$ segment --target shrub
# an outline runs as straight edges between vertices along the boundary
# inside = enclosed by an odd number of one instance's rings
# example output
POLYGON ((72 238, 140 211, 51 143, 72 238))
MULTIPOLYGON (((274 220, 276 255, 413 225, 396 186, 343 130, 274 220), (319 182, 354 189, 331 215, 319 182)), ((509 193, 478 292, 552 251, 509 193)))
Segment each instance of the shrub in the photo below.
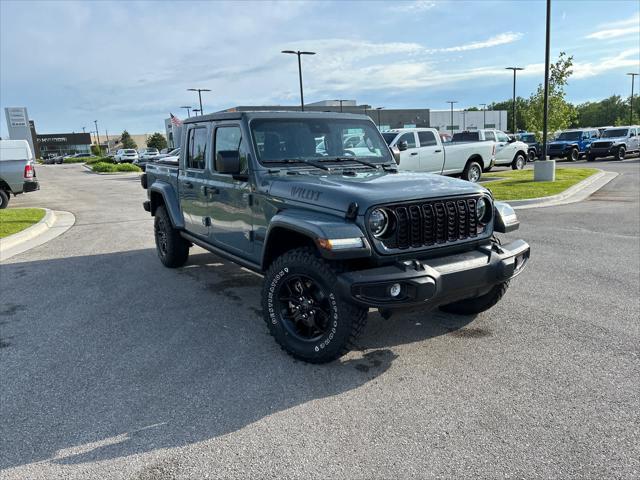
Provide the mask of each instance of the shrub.
POLYGON ((86 164, 91 165, 98 163, 114 163, 114 161, 112 157, 90 157, 86 162, 86 164))
POLYGON ((101 173, 110 172, 115 172, 116 170, 116 165, 111 163, 101 162, 97 162, 92 165, 92 170, 95 172, 101 173))
POLYGON ((142 171, 139 166, 133 164, 127 163, 123 163, 121 164, 117 164, 116 167, 116 171, 121 172, 140 172, 142 171))
POLYGON ((87 157, 81 158, 83 157, 78 158, 70 157, 71 158, 67 158, 63 159, 63 163, 66 164, 81 163, 85 163, 88 159, 87 157))

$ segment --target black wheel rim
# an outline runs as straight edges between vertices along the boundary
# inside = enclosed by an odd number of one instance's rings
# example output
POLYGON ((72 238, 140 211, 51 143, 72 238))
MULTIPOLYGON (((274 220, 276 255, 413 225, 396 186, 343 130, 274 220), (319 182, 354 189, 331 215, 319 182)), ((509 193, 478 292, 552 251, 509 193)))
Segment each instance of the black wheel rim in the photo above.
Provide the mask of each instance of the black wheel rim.
POLYGON ((620 160, 624 159, 625 153, 624 149, 620 149, 618 153, 618 157, 620 160))
POLYGON ((571 154, 571 160, 573 161, 577 161, 578 159, 578 152, 575 150, 573 150, 571 154))
POLYGON ((276 294, 276 301, 277 311, 283 325, 289 334, 302 341, 309 342, 316 342, 331 329, 331 304, 328 293, 320 284, 309 276, 296 274, 286 277, 281 283, 276 294))
POLYGON ((155 230, 155 234, 156 244, 159 252, 162 257, 166 256, 167 251, 168 247, 167 242, 167 233, 165 227, 164 221, 161 219, 159 219, 155 230))

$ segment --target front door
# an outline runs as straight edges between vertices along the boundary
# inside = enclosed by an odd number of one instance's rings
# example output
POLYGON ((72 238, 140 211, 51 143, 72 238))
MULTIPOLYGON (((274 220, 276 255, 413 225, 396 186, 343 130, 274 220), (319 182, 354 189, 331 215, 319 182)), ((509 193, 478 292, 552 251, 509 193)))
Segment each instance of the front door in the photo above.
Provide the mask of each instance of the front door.
POLYGON ((207 178, 207 152, 208 128, 207 124, 189 124, 189 129, 187 133, 187 144, 183 153, 178 176, 178 185, 181 208, 183 212, 187 232, 206 239, 209 232, 209 223, 207 209, 207 199, 204 188, 207 178))
POLYGON ((413 132, 406 132, 397 139, 396 144, 403 141, 407 143, 408 149, 400 152, 400 163, 399 165, 402 170, 407 170, 420 171, 420 166, 419 151, 415 133, 413 132))
POLYGON ((249 258, 253 256, 253 244, 252 231, 253 227, 251 186, 248 179, 247 148, 246 140, 243 140, 240 125, 236 123, 221 123, 216 125, 214 133, 214 145, 213 164, 208 185, 208 194, 210 198, 210 211, 211 221, 210 242, 242 257, 249 258), (216 168, 216 159, 220 151, 238 151, 241 159, 242 170, 240 175, 217 173, 216 168))
POLYGON ((508 163, 512 162, 516 152, 516 147, 513 143, 509 143, 509 137, 504 133, 500 131, 495 131, 496 138, 496 142, 495 164, 501 164, 508 163))
POLYGON ((440 173, 443 168, 443 158, 444 160, 443 147, 437 143, 435 135, 432 131, 418 131, 418 138, 420 146, 419 152, 420 164, 420 172, 440 173))

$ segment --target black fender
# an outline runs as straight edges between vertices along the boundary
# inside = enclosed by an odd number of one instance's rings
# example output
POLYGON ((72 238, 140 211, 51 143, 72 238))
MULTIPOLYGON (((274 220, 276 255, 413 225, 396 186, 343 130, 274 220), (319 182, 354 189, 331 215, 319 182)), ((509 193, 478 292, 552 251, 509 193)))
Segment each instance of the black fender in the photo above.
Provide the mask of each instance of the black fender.
POLYGON ((173 186, 166 182, 156 180, 149 189, 150 207, 151 214, 155 215, 156 208, 163 203, 171 220, 173 227, 177 229, 184 229, 185 225, 177 194, 173 186))
POLYGON ((282 242, 282 232, 294 232, 307 238, 315 245, 322 256, 329 259, 348 258, 359 258, 371 256, 371 248, 366 236, 358 225, 346 219, 333 215, 314 212, 298 212, 289 210, 280 212, 271 218, 265 237, 261 263, 264 266, 270 263, 270 254, 274 249, 279 250, 279 246, 273 244, 282 242), (339 239, 346 239, 349 238, 362 238, 362 247, 343 249, 336 251, 326 250, 318 244, 318 240, 339 239))

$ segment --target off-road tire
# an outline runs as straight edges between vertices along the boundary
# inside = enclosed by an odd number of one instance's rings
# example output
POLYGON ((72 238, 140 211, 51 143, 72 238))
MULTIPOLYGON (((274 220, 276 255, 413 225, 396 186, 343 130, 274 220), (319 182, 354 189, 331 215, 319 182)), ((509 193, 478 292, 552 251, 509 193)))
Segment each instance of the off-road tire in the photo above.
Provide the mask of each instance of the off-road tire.
POLYGON ((617 149, 616 156, 615 155, 616 160, 620 160, 621 161, 625 159, 626 151, 625 147, 621 146, 617 149))
POLYGON ((536 161, 535 160, 537 155, 535 150, 529 150, 527 156, 528 158, 526 159, 530 162, 536 161))
POLYGON ((579 159, 579 153, 578 149, 574 148, 572 148, 566 156, 566 160, 573 162, 578 161, 579 159))
POLYGON ((471 315, 483 312, 493 307, 499 302, 506 292, 510 283, 507 281, 493 287, 487 294, 474 298, 466 299, 446 305, 440 306, 440 309, 445 312, 463 315, 471 315))
POLYGON ((157 253, 163 265, 169 268, 177 268, 182 266, 187 262, 189 253, 189 242, 180 236, 180 232, 173 227, 170 218, 164 206, 159 206, 155 212, 154 223, 154 235, 157 253))
POLYGON ((270 333, 285 352, 297 359, 311 363, 325 363, 335 360, 354 348, 356 340, 366 326, 368 310, 351 303, 342 298, 336 289, 339 267, 330 264, 317 256, 316 252, 310 248, 298 248, 286 252, 274 261, 265 274, 262 293, 263 317, 270 333), (333 321, 331 329, 323 334, 320 338, 304 340, 290 333, 290 327, 284 325, 285 320, 277 310, 277 293, 285 281, 296 275, 303 275, 313 280, 326 292, 331 306, 330 315, 333 321))
POLYGON ((520 153, 518 153, 512 162, 511 166, 513 171, 514 170, 522 170, 526 167, 527 162, 526 158, 520 153))
POLYGON ((9 201, 10 197, 8 193, 3 190, 0 190, 0 209, 3 209, 7 208, 9 201))
POLYGON ((480 180, 482 172, 482 167, 478 161, 471 160, 467 162, 462 174, 462 179, 473 183, 477 183, 480 180))

